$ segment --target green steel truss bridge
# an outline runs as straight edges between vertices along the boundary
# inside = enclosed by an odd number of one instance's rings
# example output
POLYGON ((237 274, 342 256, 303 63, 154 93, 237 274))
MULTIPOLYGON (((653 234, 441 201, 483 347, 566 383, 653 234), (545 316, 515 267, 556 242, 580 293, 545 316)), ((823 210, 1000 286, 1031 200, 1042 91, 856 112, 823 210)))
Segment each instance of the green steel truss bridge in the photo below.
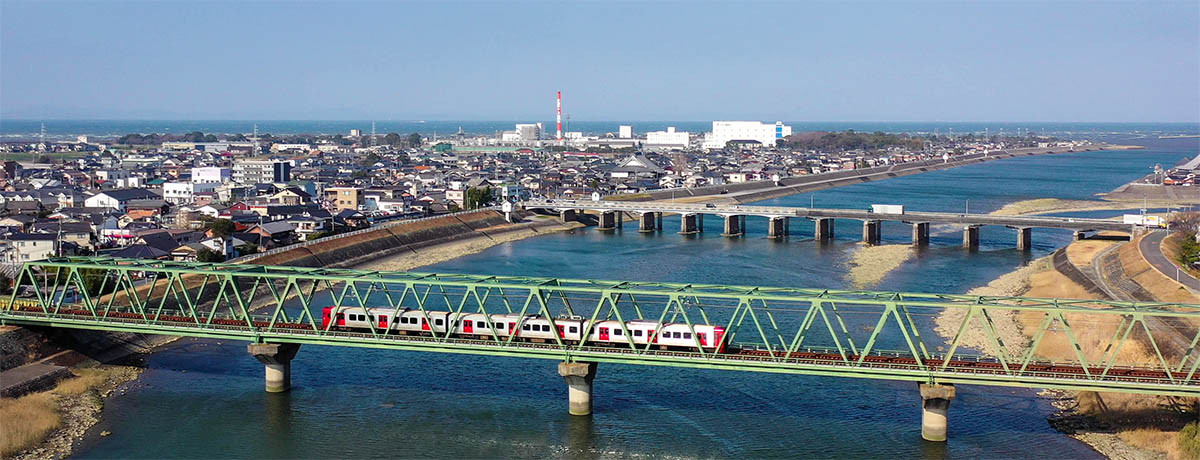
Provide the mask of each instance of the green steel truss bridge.
POLYGON ((925 384, 967 384, 1199 396, 1200 305, 745 286, 399 272, 95 258, 63 258, 27 263, 20 270, 12 296, 0 306, 0 323, 239 340, 262 344, 315 344, 548 359, 569 363, 603 362, 909 381, 925 384), (494 334, 465 337, 450 332, 413 335, 382 327, 347 332, 321 323, 323 306, 377 307, 426 315, 437 312, 537 315, 552 322, 566 318, 648 322, 686 324, 691 331, 704 324, 725 327, 720 343, 726 350, 627 344, 610 346, 553 339, 534 342, 494 334), (1024 324, 1023 333, 1005 332, 1005 323, 1016 319, 1024 324))

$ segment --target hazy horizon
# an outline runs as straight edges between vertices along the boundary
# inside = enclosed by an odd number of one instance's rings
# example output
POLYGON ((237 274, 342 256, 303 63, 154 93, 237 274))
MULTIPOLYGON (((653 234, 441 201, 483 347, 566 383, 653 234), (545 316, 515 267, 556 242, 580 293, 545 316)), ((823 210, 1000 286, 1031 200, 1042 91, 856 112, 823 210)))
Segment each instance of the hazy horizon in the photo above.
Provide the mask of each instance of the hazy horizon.
POLYGON ((1133 2, 842 3, 459 3, 109 2, 69 3, 3 0, 0 11, 0 118, 11 120, 417 120, 475 121, 553 119, 555 91, 563 91, 563 112, 576 121, 745 119, 922 122, 947 120, 962 121, 1188 123, 1200 121, 1200 9, 1190 2, 1133 2))

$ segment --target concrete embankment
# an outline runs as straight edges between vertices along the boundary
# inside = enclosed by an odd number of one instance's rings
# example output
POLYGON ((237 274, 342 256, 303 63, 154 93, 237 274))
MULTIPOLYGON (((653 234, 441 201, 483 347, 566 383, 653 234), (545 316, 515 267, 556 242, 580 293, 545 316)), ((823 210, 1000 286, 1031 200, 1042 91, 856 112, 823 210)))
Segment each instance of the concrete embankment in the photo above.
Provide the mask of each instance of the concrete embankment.
POLYGON ((533 230, 564 225, 551 219, 539 219, 527 222, 507 223, 502 214, 494 211, 481 211, 476 213, 454 215, 402 224, 350 237, 328 240, 255 259, 253 264, 316 267, 349 267, 361 265, 375 260, 406 253, 417 254, 439 245, 478 239, 489 240, 498 235, 533 230))
MULTIPOLYGON (((728 204, 741 204, 843 186, 909 175, 996 160, 1018 157, 1062 153, 1069 153, 1062 148, 1031 148, 957 156, 952 161, 930 160, 802 176, 782 178, 778 184, 770 180, 679 189, 660 190, 627 196, 617 195, 608 199, 625 199, 631 201, 671 200, 693 202, 706 202, 728 204)), ((1097 145, 1078 149, 1071 152, 1124 149, 1133 148, 1128 146, 1097 145)))

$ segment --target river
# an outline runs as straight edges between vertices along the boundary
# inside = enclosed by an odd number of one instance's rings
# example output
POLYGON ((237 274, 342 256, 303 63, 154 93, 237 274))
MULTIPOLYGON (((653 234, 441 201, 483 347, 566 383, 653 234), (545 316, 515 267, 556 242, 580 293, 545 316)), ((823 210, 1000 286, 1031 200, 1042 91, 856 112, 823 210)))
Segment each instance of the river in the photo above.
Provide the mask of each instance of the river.
MULTIPOLYGON (((182 340, 146 357, 146 374, 107 402, 103 418, 76 452, 79 458, 175 458, 252 457, 359 458, 392 457, 471 458, 722 457, 937 458, 1025 458, 1034 451, 1061 458, 1095 458, 1099 455, 1086 446, 1052 430, 1045 420, 1054 410, 1031 390, 961 385, 949 411, 950 439, 947 443, 924 443, 919 435, 920 402, 915 383, 600 364, 592 418, 567 416, 566 390, 551 361, 329 347, 303 346, 293 364, 293 391, 284 395, 263 393, 262 365, 246 354, 244 342, 182 340)), ((627 230, 610 235, 588 229, 502 244, 485 251, 428 267, 421 271, 836 288, 848 287, 846 260, 862 231, 857 221, 838 221, 834 243, 813 242, 811 224, 795 220, 790 241, 765 240, 765 222, 749 219, 745 238, 721 238, 721 221, 710 216, 700 236, 677 236, 678 220, 667 218, 662 234, 640 234, 627 221, 627 230)), ((1143 175, 1156 163, 1168 166, 1197 151, 1193 142, 1157 142, 1148 150, 1080 153, 1010 159, 771 200, 761 204, 832 207, 865 207, 872 203, 904 204, 915 210, 988 212, 1010 202, 1033 198, 1089 199, 1143 175)), ((1071 232, 1036 229, 1031 252, 1016 251, 1014 230, 984 227, 979 251, 960 249, 960 229, 934 226, 930 246, 886 276, 875 289, 962 293, 1068 243, 1071 232)), ((885 224, 883 242, 908 243, 911 230, 902 224, 885 224)))

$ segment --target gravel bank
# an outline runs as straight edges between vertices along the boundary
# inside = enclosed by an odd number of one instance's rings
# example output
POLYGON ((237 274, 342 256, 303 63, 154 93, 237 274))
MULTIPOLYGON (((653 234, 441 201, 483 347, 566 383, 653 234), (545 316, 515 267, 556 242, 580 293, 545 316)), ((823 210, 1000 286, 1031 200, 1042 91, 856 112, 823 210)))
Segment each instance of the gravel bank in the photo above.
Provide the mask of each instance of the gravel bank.
POLYGON ((859 247, 855 250, 847 263, 849 270, 847 275, 852 286, 858 289, 866 289, 877 285, 888 273, 897 268, 912 257, 914 253, 912 246, 899 244, 867 246, 860 243, 859 247))

